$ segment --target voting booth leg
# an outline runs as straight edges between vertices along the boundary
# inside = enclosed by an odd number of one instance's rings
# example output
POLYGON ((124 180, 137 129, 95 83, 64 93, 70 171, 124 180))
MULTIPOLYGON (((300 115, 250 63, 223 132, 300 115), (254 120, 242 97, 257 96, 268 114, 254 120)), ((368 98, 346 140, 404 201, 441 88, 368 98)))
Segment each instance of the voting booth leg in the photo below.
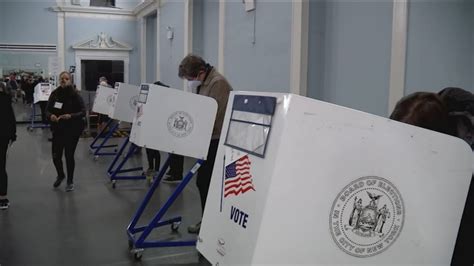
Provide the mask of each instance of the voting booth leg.
POLYGON ((102 148, 115 147, 118 145, 105 145, 109 139, 113 136, 113 134, 118 127, 120 123, 116 123, 108 132, 106 136, 95 150, 93 154, 95 157, 93 158, 97 159, 100 155, 108 156, 112 156, 117 154, 117 151, 111 152, 101 152, 102 148))
POLYGON ((118 145, 96 145, 96 143, 103 135, 106 130, 109 129, 109 134, 111 130, 113 135, 113 131, 115 131, 115 127, 113 130, 110 128, 110 125, 115 121, 111 119, 110 119, 107 123, 105 127, 100 130, 102 131, 98 132, 98 133, 89 147, 91 151, 94 151, 100 147, 105 148, 111 147, 115 147, 118 145))
POLYGON ((129 246, 136 259, 140 259, 143 248, 160 247, 185 246, 193 246, 196 244, 196 240, 182 241, 145 241, 146 239, 154 228, 166 225, 171 224, 171 229, 175 232, 178 228, 182 217, 177 217, 164 221, 160 221, 170 207, 181 193, 197 171, 205 161, 203 160, 197 160, 195 165, 193 167, 187 174, 172 194, 147 226, 139 227, 135 227, 139 219, 159 184, 163 175, 170 163, 170 159, 168 156, 168 159, 151 186, 133 219, 127 229, 129 240, 129 246), (134 234, 142 232, 136 239, 134 234))
POLYGON ((33 102, 31 105, 32 110, 30 116, 30 124, 27 128, 28 131, 32 131, 36 128, 49 128, 49 126, 48 124, 38 123, 36 121, 36 117, 40 117, 41 119, 41 112, 40 114, 36 114, 36 106, 33 102))
POLYGON ((108 174, 112 183, 112 187, 115 188, 116 186, 116 180, 135 180, 146 179, 146 175, 140 175, 120 176, 117 174, 139 171, 143 171, 143 167, 139 167, 126 169, 122 169, 124 165, 135 152, 138 147, 132 143, 130 148, 125 156, 120 163, 117 168, 113 169, 114 166, 117 162, 129 142, 129 137, 127 137, 114 159, 108 170, 108 174))

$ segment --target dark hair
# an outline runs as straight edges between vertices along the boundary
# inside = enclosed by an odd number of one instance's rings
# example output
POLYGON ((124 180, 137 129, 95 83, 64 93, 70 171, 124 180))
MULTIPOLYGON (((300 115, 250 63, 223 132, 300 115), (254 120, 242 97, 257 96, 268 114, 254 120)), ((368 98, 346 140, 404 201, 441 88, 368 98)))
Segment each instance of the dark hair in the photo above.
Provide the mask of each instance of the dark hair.
POLYGON ((191 54, 189 54, 182 60, 179 66, 179 70, 178 75, 181 78, 193 77, 197 77, 200 71, 204 71, 207 69, 207 65, 205 61, 199 56, 191 54))
POLYGON ((421 127, 427 129, 449 134, 448 113, 446 107, 437 94, 426 92, 416 92, 402 98, 396 105, 394 110, 390 116, 390 119, 421 127))

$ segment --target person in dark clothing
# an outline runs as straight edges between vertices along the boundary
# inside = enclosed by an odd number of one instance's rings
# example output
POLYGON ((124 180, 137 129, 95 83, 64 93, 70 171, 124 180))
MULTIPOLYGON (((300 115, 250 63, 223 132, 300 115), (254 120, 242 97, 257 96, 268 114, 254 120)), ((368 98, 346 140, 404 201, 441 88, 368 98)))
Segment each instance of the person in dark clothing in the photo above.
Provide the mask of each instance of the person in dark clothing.
POLYGON ((7 150, 9 146, 16 140, 16 122, 14 113, 13 109, 11 105, 11 96, 6 93, 6 85, 2 82, 0 82, 0 123, 3 127, 0 133, 0 209, 3 210, 7 209, 9 206, 9 201, 7 197, 8 179, 6 168, 7 150))
MULTIPOLYGON (((474 94, 461 88, 449 87, 441 90, 438 94, 447 108, 451 131, 453 135, 462 139, 468 143, 474 152, 474 94)), ((472 239, 474 239, 474 231, 473 227, 474 223, 474 176, 472 176, 470 185, 458 233, 454 251, 452 256, 451 265, 474 265, 474 255, 472 251, 472 239)))
MULTIPOLYGON (((200 193, 201 205, 203 213, 212 176, 212 172, 216 157, 220 135, 222 129, 227 102, 232 88, 228 81, 214 67, 207 63, 200 56, 189 54, 180 62, 178 76, 183 79, 187 80, 190 91, 194 91, 198 94, 210 97, 216 100, 218 106, 212 134, 206 161, 202 165, 198 172, 196 183, 200 193)), ((188 232, 197 234, 200 231, 201 221, 196 224, 188 227, 188 232)))
MULTIPOLYGON (((399 101, 396 106, 390 117, 391 119, 447 134, 464 139, 473 148, 468 133, 473 131, 472 117, 474 110, 474 96, 470 92, 457 88, 445 88, 437 94, 433 93, 421 92, 414 93, 406 96, 399 101)), ((471 243, 474 238, 474 231, 472 226, 474 223, 474 176, 472 176, 470 185, 463 213, 451 262, 451 265, 474 265, 474 256, 471 243)))
POLYGON ((67 182, 66 191, 70 191, 74 190, 73 178, 75 165, 74 154, 80 136, 84 128, 84 119, 86 112, 85 106, 82 98, 71 83, 71 76, 69 72, 64 71, 59 75, 60 85, 57 89, 52 92, 47 105, 46 113, 51 125, 51 129, 53 134, 52 143, 52 152, 53 162, 57 171, 57 178, 53 185, 55 189, 59 186, 65 177, 63 168, 62 157, 63 151, 65 152, 67 171, 67 182))

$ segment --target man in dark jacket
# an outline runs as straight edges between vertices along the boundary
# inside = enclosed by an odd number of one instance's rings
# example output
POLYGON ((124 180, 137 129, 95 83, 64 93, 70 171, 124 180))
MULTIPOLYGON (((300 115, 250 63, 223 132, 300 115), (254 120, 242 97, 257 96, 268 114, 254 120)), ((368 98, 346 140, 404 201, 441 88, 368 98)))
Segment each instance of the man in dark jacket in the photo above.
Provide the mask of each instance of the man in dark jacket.
POLYGON ((3 128, 0 132, 0 209, 3 210, 9 208, 9 201, 7 198, 7 192, 8 178, 6 170, 6 159, 8 146, 16 140, 16 122, 12 106, 11 105, 11 96, 6 93, 6 85, 2 82, 0 82, 0 123, 3 128))

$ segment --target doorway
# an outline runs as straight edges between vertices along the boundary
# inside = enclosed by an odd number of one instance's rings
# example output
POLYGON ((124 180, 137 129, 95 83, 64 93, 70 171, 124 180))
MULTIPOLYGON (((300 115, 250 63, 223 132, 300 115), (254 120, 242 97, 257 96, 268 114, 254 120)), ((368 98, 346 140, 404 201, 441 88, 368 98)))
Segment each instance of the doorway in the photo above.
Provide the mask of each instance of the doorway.
POLYGON ((81 69, 82 73, 81 78, 81 89, 88 91, 96 91, 98 83, 99 78, 103 76, 107 78, 108 82, 111 86, 114 86, 115 82, 124 82, 124 61, 118 60, 81 60, 81 69))

